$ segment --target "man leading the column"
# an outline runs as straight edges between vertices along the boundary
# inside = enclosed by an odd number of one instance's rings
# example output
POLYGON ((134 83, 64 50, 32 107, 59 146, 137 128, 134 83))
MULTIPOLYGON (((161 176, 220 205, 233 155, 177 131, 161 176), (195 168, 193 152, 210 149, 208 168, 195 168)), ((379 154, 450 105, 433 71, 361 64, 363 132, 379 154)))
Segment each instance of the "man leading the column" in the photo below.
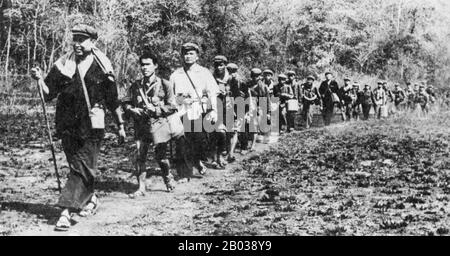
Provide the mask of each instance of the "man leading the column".
POLYGON ((55 228, 59 231, 67 231, 71 226, 72 214, 77 213, 82 217, 86 217, 95 213, 99 205, 98 199, 94 192, 94 180, 97 174, 97 165, 101 143, 105 135, 104 109, 108 108, 112 113, 119 128, 119 136, 120 142, 124 142, 125 136, 121 107, 112 66, 108 58, 99 50, 95 46, 95 42, 98 36, 96 30, 86 25, 77 25, 72 29, 73 40, 72 45, 73 51, 59 59, 52 68, 44 80, 39 68, 32 69, 32 76, 42 85, 46 102, 57 97, 56 113, 55 117, 57 137, 62 139, 62 144, 70 169, 66 184, 59 199, 58 204, 63 210, 55 228))

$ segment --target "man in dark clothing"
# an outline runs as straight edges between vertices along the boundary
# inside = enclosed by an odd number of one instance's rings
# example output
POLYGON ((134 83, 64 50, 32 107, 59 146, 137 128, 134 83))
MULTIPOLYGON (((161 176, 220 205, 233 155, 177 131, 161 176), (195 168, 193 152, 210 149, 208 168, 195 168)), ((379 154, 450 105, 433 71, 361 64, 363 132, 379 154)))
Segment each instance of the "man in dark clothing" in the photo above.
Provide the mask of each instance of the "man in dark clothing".
MULTIPOLYGON (((238 66, 232 62, 227 65, 227 69, 230 75, 229 84, 230 90, 228 96, 230 100, 229 105, 227 105, 227 115, 229 111, 233 111, 232 116, 234 116, 233 122, 232 132, 233 133, 229 132, 230 138, 229 137, 230 143, 228 157, 227 161, 230 163, 235 161, 234 152, 236 147, 239 140, 239 134, 243 134, 242 128, 245 124, 245 105, 244 107, 241 105, 245 104, 245 100, 248 96, 248 89, 241 79, 238 75, 238 66), (239 114, 238 108, 243 108, 244 112, 239 114)), ((230 122, 226 121, 227 130, 231 130, 229 126, 230 122)))
POLYGON ((413 87, 411 83, 407 83, 407 86, 405 94, 406 94, 407 100, 407 107, 410 111, 414 110, 415 106, 415 102, 416 92, 415 92, 413 87))
POLYGON ((353 86, 353 88, 350 93, 350 97, 352 98, 352 105, 351 103, 352 111, 352 118, 356 121, 358 121, 360 117, 361 109, 361 105, 363 94, 363 93, 360 89, 360 85, 357 83, 356 82, 353 86))
POLYGON ((436 94, 433 86, 431 85, 429 85, 426 89, 426 93, 429 95, 430 99, 430 104, 433 104, 436 100, 436 94))
POLYGON ((227 105, 231 105, 226 101, 229 101, 230 84, 231 77, 226 67, 228 61, 226 57, 221 55, 217 55, 213 60, 214 64, 214 71, 213 75, 219 87, 219 92, 217 101, 218 105, 217 108, 219 112, 218 125, 214 133, 213 134, 211 143, 215 154, 213 164, 216 169, 222 169, 226 167, 226 163, 223 158, 223 154, 227 152, 227 132, 226 121, 227 105))
POLYGON ((51 69, 44 81, 40 69, 36 68, 31 71, 34 79, 38 80, 43 89, 46 101, 50 101, 57 97, 56 115, 55 117, 57 137, 61 138, 63 149, 70 167, 70 172, 65 186, 59 199, 58 206, 64 209, 54 229, 61 231, 67 231, 71 226, 71 213, 77 212, 80 216, 85 217, 95 213, 98 208, 98 199, 94 193, 94 180, 97 174, 97 164, 101 143, 105 133, 104 116, 104 109, 108 108, 113 114, 116 122, 119 127, 119 138, 122 143, 126 137, 123 122, 123 118, 112 66, 108 58, 94 46, 97 38, 97 32, 91 27, 84 25, 76 25, 72 31, 73 37, 72 52, 60 58, 51 69))
POLYGON ((395 84, 394 90, 392 92, 393 97, 396 110, 397 111, 403 110, 405 105, 406 95, 404 91, 399 85, 400 84, 395 84))
POLYGON ((379 81, 377 87, 373 92, 375 101, 374 110, 375 108, 375 113, 378 119, 381 119, 382 117, 386 117, 383 115, 387 114, 387 111, 385 110, 387 101, 387 96, 386 92, 383 88, 383 82, 381 81, 379 81))
POLYGON ((339 87, 337 82, 333 78, 333 74, 329 72, 325 73, 326 80, 322 82, 319 88, 320 97, 322 104, 322 113, 325 126, 329 126, 331 124, 331 120, 334 113, 334 106, 337 102, 338 106, 340 104, 339 87))
MULTIPOLYGON (((288 71, 287 73, 288 81, 287 79, 287 84, 291 85, 294 95, 294 99, 297 99, 299 104, 299 112, 303 111, 302 110, 302 100, 303 96, 302 94, 303 90, 301 82, 296 79, 296 73, 293 71, 288 71)), ((294 118, 297 113, 292 113, 294 114, 294 118)))
POLYGON ((317 89, 313 84, 315 80, 316 79, 312 76, 308 76, 306 80, 306 83, 302 85, 303 90, 302 95, 302 100, 303 108, 302 112, 303 120, 305 123, 305 129, 309 129, 312 123, 312 111, 311 106, 315 105, 320 102, 319 99, 319 93, 317 89))
POLYGON ((344 86, 340 89, 341 93, 340 94, 342 98, 341 99, 341 103, 343 107, 343 110, 345 114, 346 120, 351 121, 352 113, 352 103, 353 103, 351 95, 353 87, 350 84, 350 80, 349 78, 345 78, 344 81, 344 86))
MULTIPOLYGON (((268 86, 262 81, 262 72, 259 68, 255 68, 251 70, 251 80, 247 82, 246 88, 248 88, 248 94, 250 106, 246 107, 246 125, 245 129, 246 139, 241 141, 243 151, 248 149, 248 142, 251 141, 250 151, 254 151, 256 144, 257 135, 259 132, 259 124, 258 119, 262 113, 260 108, 261 100, 266 99, 269 103, 269 94, 270 94, 268 86)), ((266 106, 270 106, 267 102, 266 106)))
POLYGON ((368 120, 369 119, 370 111, 372 107, 375 103, 375 100, 374 95, 369 85, 366 84, 364 89, 362 93, 361 102, 363 113, 364 120, 368 120))
MULTIPOLYGON (((145 184, 146 174, 146 163, 149 147, 152 142, 155 144, 155 159, 161 169, 163 180, 169 193, 174 189, 173 178, 170 172, 170 162, 167 156, 168 145, 169 141, 166 142, 156 143, 151 133, 152 128, 156 128, 159 121, 176 112, 177 108, 173 91, 168 81, 160 78, 155 74, 158 67, 158 60, 156 56, 150 53, 144 53, 140 58, 140 62, 143 79, 139 80, 132 84, 128 91, 127 97, 123 99, 125 112, 134 118, 134 126, 137 151, 136 176, 138 180, 139 187, 137 191, 129 196, 133 198, 145 195, 146 188, 145 184)), ((175 139, 185 139, 180 137, 175 139)))
POLYGON ((420 112, 419 113, 424 116, 428 113, 429 109, 429 96, 426 92, 425 88, 422 84, 421 86, 420 84, 418 93, 416 95, 415 100, 416 108, 419 108, 420 112))
POLYGON ((286 131, 289 132, 293 131, 294 127, 294 120, 295 116, 293 111, 289 111, 288 106, 288 101, 294 99, 294 91, 290 84, 287 84, 287 80, 288 80, 287 76, 283 74, 281 74, 277 77, 279 78, 279 82, 277 86, 279 88, 279 92, 274 96, 280 99, 279 109, 280 115, 282 118, 280 119, 280 124, 279 126, 281 131, 281 129, 283 124, 286 125, 286 131), (282 119, 283 121, 282 123, 281 121, 282 119))

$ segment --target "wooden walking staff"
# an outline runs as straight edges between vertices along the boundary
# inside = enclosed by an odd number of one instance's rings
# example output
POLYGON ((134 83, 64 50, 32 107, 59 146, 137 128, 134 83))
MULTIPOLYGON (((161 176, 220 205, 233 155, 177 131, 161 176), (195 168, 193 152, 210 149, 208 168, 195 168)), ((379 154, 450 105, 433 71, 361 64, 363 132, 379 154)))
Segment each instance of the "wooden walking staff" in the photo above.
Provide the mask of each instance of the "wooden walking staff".
POLYGON ((44 118, 45 120, 48 136, 49 141, 51 149, 52 155, 57 181, 58 189, 59 193, 61 193, 61 185, 60 178, 58 170, 56 158, 55 154, 55 150, 50 127, 48 120, 46 108, 46 104, 45 103, 42 83, 44 81, 41 79, 37 81, 37 84, 39 88, 39 93, 42 105, 44 118))

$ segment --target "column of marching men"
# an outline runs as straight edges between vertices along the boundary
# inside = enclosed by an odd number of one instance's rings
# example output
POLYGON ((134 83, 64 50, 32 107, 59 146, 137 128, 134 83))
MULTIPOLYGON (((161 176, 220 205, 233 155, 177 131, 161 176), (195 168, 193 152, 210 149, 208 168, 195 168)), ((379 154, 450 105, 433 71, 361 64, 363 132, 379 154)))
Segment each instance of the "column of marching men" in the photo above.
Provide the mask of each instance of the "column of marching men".
POLYGON ((86 25, 77 25, 72 30, 72 51, 59 59, 45 77, 39 68, 32 68, 32 77, 38 81, 48 101, 57 98, 55 120, 57 138, 62 140, 63 149, 70 167, 68 178, 57 204, 62 210, 54 230, 66 231, 79 219, 74 217, 87 217, 96 213, 100 204, 94 190, 99 154, 105 131, 104 113, 106 108, 110 110, 118 127, 119 143, 123 143, 126 137, 124 126, 126 114, 133 119, 135 148, 133 165, 139 188, 129 197, 134 198, 146 195, 147 160, 150 147, 154 147, 154 158, 160 167, 163 180, 168 192, 174 190, 176 183, 189 182, 196 172, 200 175, 207 175, 207 168, 222 169, 236 160, 235 151, 244 154, 254 151, 261 135, 266 137, 274 132, 290 132, 311 127, 314 113, 321 113, 325 127, 330 125, 336 113, 340 113, 343 120, 369 119, 372 109, 378 119, 402 111, 417 109, 422 113, 427 113, 436 96, 433 87, 416 84, 403 89, 397 83, 391 89, 386 82, 380 81, 374 91, 367 83, 363 88, 357 83, 346 77, 341 87, 331 73, 327 72, 323 81, 319 85, 314 74, 307 76, 302 83, 293 70, 276 75, 273 70, 252 67, 247 78, 238 76, 239 66, 221 55, 213 58, 213 71, 199 64, 201 53, 197 44, 185 43, 180 50, 182 67, 175 70, 168 81, 158 76, 159 59, 154 53, 146 52, 139 57, 141 76, 135 78, 123 99, 119 99, 115 75, 110 61, 95 45, 98 36, 95 29, 86 25), (172 160, 168 153, 171 145, 175 145, 175 153, 172 160), (295 120, 300 115, 303 122, 301 127, 297 126, 295 120), (171 169, 176 169, 177 182, 171 173, 171 169))

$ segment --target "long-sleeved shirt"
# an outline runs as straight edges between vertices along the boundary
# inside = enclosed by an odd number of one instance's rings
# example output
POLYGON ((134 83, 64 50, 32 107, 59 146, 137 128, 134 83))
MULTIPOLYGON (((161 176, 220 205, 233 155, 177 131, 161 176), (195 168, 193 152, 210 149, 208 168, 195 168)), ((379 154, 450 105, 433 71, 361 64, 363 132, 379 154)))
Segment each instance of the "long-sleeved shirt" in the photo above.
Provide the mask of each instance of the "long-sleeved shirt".
POLYGON ((399 88, 400 89, 394 89, 392 92, 394 98, 394 102, 398 104, 399 103, 403 102, 405 100, 406 96, 405 91, 404 93, 403 89, 399 88))
POLYGON ((343 87, 342 87, 340 91, 341 99, 346 104, 351 104, 353 100, 352 97, 352 93, 353 89, 351 85, 347 85, 343 87))
POLYGON ((335 93, 341 99, 339 87, 337 82, 333 80, 330 81, 323 81, 320 86, 319 89, 320 97, 322 102, 327 104, 331 104, 333 100, 332 93, 335 93))
POLYGON ((364 89, 361 93, 361 104, 364 105, 374 105, 375 103, 374 95, 372 91, 369 89, 364 89))
MULTIPOLYGON (((45 101, 50 101, 57 97, 56 113, 55 117, 56 129, 58 136, 65 135, 74 136, 83 139, 90 137, 99 138, 103 138, 104 134, 104 129, 92 129, 89 113, 85 96, 83 90, 80 73, 78 68, 72 78, 63 74, 55 64, 51 69, 44 81, 49 88, 49 92, 45 97, 45 101)), ((112 113, 118 123, 123 123, 117 87, 113 77, 105 73, 98 61, 94 59, 91 64, 84 69, 84 79, 88 94, 91 107, 97 106, 101 108, 108 108, 112 113)))
POLYGON ((306 83, 302 85, 302 100, 303 104, 307 104, 311 105, 317 103, 315 102, 319 102, 319 95, 318 88, 313 86, 313 84, 306 83))
MULTIPOLYGON (((150 118, 155 118, 155 119, 172 114, 177 108, 173 90, 168 81, 155 76, 151 81, 145 82, 144 83, 144 79, 135 81, 130 87, 127 92, 127 96, 123 100, 125 107, 125 111, 129 111, 130 108, 139 108, 143 110, 147 110, 146 116, 150 118), (143 98, 143 94, 145 96, 148 103, 152 105, 152 109, 149 111, 143 98)), ((135 122, 138 121, 135 117, 135 122)))
POLYGON ((280 103, 283 104, 287 101, 294 98, 294 91, 291 86, 292 85, 286 84, 284 84, 280 89, 280 103))
POLYGON ((178 99, 177 100, 178 111, 182 114, 187 113, 188 120, 195 120, 202 117, 203 109, 200 102, 202 97, 207 97, 210 102, 211 109, 217 112, 217 97, 219 92, 219 88, 215 79, 212 74, 208 69, 197 64, 195 64, 187 71, 194 85, 191 84, 184 68, 180 68, 174 71, 170 77, 170 84, 174 91, 175 95, 178 99), (192 104, 187 105, 182 102, 182 98, 190 98, 194 100, 192 104))
POLYGON ((289 81, 286 83, 292 87, 293 93, 295 99, 298 99, 299 103, 302 99, 302 94, 303 90, 302 89, 302 85, 297 81, 295 80, 291 82, 293 83, 289 83, 289 81))
POLYGON ((383 88, 378 88, 374 90, 374 95, 375 105, 379 106, 384 105, 385 105, 387 101, 387 97, 386 92, 383 88))
POLYGON ((426 105, 427 105, 429 101, 429 97, 427 93, 423 93, 419 92, 416 96, 414 101, 416 104, 420 104, 422 107, 426 107, 426 105))

